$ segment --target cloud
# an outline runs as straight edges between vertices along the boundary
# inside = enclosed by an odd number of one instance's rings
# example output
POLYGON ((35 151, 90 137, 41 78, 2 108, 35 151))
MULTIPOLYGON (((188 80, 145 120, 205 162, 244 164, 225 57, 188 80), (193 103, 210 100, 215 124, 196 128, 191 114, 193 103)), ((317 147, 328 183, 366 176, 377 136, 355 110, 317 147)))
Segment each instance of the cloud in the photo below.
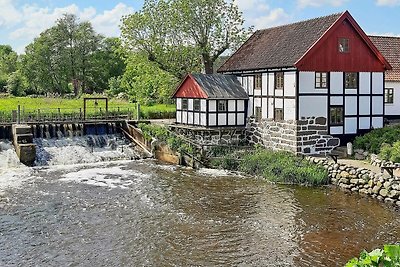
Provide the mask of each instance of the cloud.
POLYGON ((46 7, 40 7, 35 4, 29 4, 17 9, 11 0, 0 0, 0 6, 2 6, 2 11, 0 14, 0 26, 9 25, 11 29, 8 38, 17 43, 23 43, 16 48, 18 53, 22 53, 21 47, 29 43, 43 31, 53 26, 57 20, 62 17, 64 13, 70 13, 76 15, 80 21, 90 21, 97 32, 107 36, 117 36, 121 33, 118 26, 122 16, 134 12, 133 8, 122 3, 118 3, 115 7, 110 10, 105 10, 100 13, 93 7, 81 8, 77 5, 73 4, 63 7, 52 8, 46 7))
POLYGON ((265 3, 265 0, 236 0, 236 3, 241 11, 243 12, 243 16, 245 20, 245 24, 249 26, 253 26, 257 29, 262 29, 286 23, 288 22, 289 16, 283 8, 275 8, 273 9, 265 3))
POLYGON ((297 0, 297 3, 300 8, 304 8, 308 6, 315 7, 325 6, 328 5, 337 7, 342 5, 349 0, 297 0))
POLYGON ((400 37, 400 33, 386 32, 385 33, 379 32, 370 32, 372 33, 367 33, 368 36, 379 36, 394 37, 400 37))
POLYGON ((17 24, 21 21, 22 17, 22 15, 14 6, 12 2, 12 0, 0 0, 1 11, 0 14, 0 27, 8 27, 17 24))
POLYGON ((134 9, 122 3, 118 3, 113 9, 104 11, 103 13, 98 15, 94 17, 91 21, 95 30, 104 35, 109 36, 118 36, 120 32, 119 28, 120 20, 122 16, 127 15, 134 12, 134 9))
POLYGON ((376 4, 379 6, 393 6, 400 5, 400 0, 376 0, 376 4))

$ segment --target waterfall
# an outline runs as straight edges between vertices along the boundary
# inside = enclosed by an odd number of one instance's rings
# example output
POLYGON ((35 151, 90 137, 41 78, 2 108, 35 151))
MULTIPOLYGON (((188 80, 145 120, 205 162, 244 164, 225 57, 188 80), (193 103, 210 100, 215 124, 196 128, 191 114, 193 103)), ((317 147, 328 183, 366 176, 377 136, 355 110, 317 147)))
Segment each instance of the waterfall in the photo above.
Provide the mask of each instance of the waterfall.
POLYGON ((139 151, 122 136, 118 134, 106 135, 88 135, 80 137, 64 137, 60 131, 57 134, 59 138, 43 139, 38 138, 34 140, 36 146, 36 158, 35 165, 39 166, 58 165, 64 165, 86 163, 91 163, 107 161, 122 160, 138 159, 142 157, 139 151))
POLYGON ((1 141, 0 139, 0 169, 16 168, 20 166, 21 164, 16 154, 13 146, 11 142, 9 141, 1 141))

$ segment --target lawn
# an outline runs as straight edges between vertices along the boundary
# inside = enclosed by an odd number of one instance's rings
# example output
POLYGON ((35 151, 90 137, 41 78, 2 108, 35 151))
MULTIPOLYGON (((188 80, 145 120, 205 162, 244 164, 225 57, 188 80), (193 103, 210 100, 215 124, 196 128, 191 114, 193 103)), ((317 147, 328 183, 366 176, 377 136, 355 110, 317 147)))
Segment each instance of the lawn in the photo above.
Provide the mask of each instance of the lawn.
MULTIPOLYGON (((84 104, 83 98, 79 99, 48 98, 13 97, 6 97, 4 98, 0 98, 0 113, 3 116, 8 116, 13 110, 17 110, 18 105, 20 105, 22 113, 36 113, 40 108, 40 113, 74 113, 82 112, 84 104)), ((175 105, 171 104, 156 104, 158 105, 146 106, 141 106, 141 116, 144 118, 148 118, 161 117, 170 118, 174 116, 175 109, 175 105)), ((136 103, 130 103, 124 100, 110 99, 108 105, 109 112, 116 111, 128 111, 132 114, 136 113, 136 103)), ((105 111, 105 101, 100 100, 98 101, 87 101, 87 113, 89 114, 101 111, 105 111)))

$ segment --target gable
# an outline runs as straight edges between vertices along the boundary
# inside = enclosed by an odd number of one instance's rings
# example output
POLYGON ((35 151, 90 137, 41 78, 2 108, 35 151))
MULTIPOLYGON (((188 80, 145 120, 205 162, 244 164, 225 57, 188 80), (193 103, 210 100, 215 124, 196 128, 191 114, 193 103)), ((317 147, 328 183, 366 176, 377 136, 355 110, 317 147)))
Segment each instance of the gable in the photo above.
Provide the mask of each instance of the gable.
POLYGON ((378 36, 369 36, 370 39, 383 55, 387 61, 391 64, 393 70, 385 72, 385 81, 400 81, 400 37, 378 36))
POLYGON ((382 72, 391 68, 380 52, 376 48, 354 20, 347 11, 320 39, 298 62, 294 65, 301 71, 332 71, 355 72, 382 72), (344 38, 349 39, 349 51, 346 53, 339 52, 339 39, 344 38))
POLYGON ((205 99, 209 97, 207 95, 206 93, 191 76, 189 74, 179 86, 175 92, 173 96, 173 98, 201 98, 205 99))

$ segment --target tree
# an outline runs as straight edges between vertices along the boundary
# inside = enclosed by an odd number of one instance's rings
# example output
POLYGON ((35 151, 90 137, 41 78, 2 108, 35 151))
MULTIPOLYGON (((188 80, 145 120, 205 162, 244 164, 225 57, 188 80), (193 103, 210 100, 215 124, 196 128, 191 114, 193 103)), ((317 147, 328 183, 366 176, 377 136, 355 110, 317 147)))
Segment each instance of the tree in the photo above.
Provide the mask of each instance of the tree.
POLYGON ((15 96, 24 96, 28 87, 28 82, 25 77, 25 75, 24 77, 18 69, 17 71, 16 71, 9 75, 7 82, 6 88, 8 93, 11 94, 15 96))
POLYGON ((18 57, 17 53, 12 50, 11 46, 7 45, 0 45, 0 92, 5 92, 6 90, 7 81, 10 75, 11 74, 17 70, 17 65, 18 57))
POLYGON ((175 87, 178 81, 173 75, 159 68, 159 67, 156 63, 149 61, 146 55, 139 53, 131 53, 126 59, 126 69, 123 75, 117 78, 111 78, 109 81, 109 86, 110 88, 109 93, 112 95, 117 95, 121 93, 124 93, 129 96, 130 100, 135 101, 146 105, 156 103, 164 103, 169 102, 172 91, 175 87))
POLYGON ((244 21, 236 3, 224 0, 146 0, 141 11, 123 17, 121 27, 122 39, 127 49, 144 52, 149 60, 157 63, 162 69, 171 73, 181 79, 187 72, 203 70, 207 73, 213 73, 213 65, 217 58, 226 51, 238 47, 248 36, 251 30, 243 27, 244 21))
POLYGON ((57 21, 56 25, 44 31, 30 44, 26 47, 25 54, 22 58, 23 67, 22 72, 28 79, 32 88, 37 92, 50 92, 60 94, 69 93, 72 87, 74 94, 78 95, 79 91, 90 93, 94 91, 101 92, 107 88, 110 75, 118 76, 122 74, 124 66, 123 58, 118 58, 115 46, 118 46, 118 41, 107 39, 95 32, 92 26, 89 22, 79 22, 77 16, 70 14, 66 14, 57 21))

